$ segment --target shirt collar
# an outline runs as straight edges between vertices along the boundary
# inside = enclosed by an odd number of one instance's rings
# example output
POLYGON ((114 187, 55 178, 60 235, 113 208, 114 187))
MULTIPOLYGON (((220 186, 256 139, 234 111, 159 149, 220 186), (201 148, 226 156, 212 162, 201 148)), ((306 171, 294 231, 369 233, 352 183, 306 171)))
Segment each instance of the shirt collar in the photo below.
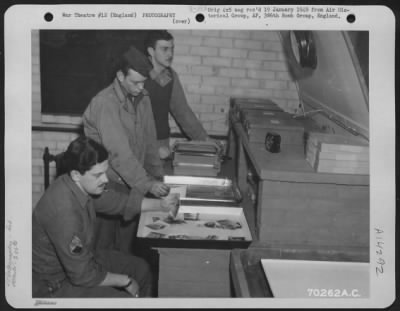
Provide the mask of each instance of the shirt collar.
POLYGON ((149 73, 150 78, 156 82, 161 86, 163 87, 172 81, 172 72, 171 68, 165 68, 160 72, 158 72, 153 68, 149 73))
POLYGON ((116 77, 113 82, 113 87, 118 98, 121 103, 125 103, 128 98, 128 94, 126 90, 123 88, 122 87, 120 83, 116 77))
POLYGON ((121 85, 117 78, 115 78, 113 82, 113 87, 120 103, 125 105, 128 102, 132 102, 140 100, 143 96, 147 96, 148 94, 147 90, 145 89, 143 89, 142 93, 138 96, 136 97, 130 96, 127 92, 121 85))
POLYGON ((82 208, 84 208, 90 199, 90 196, 89 196, 82 191, 82 189, 80 189, 72 179, 69 174, 65 174, 60 177, 70 189, 80 204, 82 208))

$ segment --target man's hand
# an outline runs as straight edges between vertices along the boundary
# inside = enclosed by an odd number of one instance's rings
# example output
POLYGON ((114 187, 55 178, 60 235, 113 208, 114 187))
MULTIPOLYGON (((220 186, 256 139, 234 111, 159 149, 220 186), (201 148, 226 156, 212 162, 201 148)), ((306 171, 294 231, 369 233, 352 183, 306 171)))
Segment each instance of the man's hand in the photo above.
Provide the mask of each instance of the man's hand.
POLYGON ((170 189, 169 186, 161 182, 154 182, 149 191, 151 193, 155 196, 158 197, 166 196, 169 192, 170 189))
POLYGON ((137 282, 133 279, 131 277, 131 283, 127 288, 126 286, 125 290, 134 297, 137 298, 139 297, 139 286, 137 282))
POLYGON ((167 159, 171 156, 171 152, 169 148, 166 146, 161 146, 159 149, 159 155, 160 159, 167 159))

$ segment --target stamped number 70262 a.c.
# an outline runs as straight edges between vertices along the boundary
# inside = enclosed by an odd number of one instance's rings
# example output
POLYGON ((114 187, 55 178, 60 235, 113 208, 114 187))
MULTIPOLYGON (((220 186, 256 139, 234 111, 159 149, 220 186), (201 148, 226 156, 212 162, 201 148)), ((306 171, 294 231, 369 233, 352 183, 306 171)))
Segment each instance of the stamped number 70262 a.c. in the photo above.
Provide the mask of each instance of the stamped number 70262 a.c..
POLYGON ((340 298, 347 297, 360 297, 360 295, 357 289, 345 290, 347 289, 326 289, 308 288, 307 291, 308 292, 308 296, 313 297, 336 297, 340 298))

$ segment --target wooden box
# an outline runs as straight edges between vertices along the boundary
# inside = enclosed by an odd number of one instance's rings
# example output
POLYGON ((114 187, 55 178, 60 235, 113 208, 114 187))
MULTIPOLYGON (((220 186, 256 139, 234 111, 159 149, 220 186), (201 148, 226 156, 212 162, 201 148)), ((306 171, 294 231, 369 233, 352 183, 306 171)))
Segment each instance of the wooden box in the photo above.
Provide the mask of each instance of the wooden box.
MULTIPOLYGON (((296 158, 296 151, 292 150, 283 150, 280 159, 273 160, 274 156, 264 154, 261 158, 270 159, 269 165, 263 166, 257 192, 257 221, 256 225, 259 239, 272 244, 280 244, 287 245, 292 244, 316 246, 320 245, 345 248, 355 247, 368 249, 369 245, 369 177, 364 175, 354 175, 319 173, 314 172, 303 156, 296 158)), ((300 149, 297 154, 302 154, 300 149)))
POLYGON ((284 111, 277 105, 271 100, 267 99, 245 98, 231 98, 230 101, 230 105, 231 113, 238 119, 240 119, 241 115, 241 111, 245 109, 247 110, 264 111, 284 111))
POLYGON ((272 118, 266 116, 263 120, 255 120, 245 123, 245 130, 248 136, 249 142, 258 142, 263 143, 268 132, 273 132, 279 134, 281 137, 281 145, 295 144, 300 145, 304 145, 304 127, 301 123, 296 120, 289 118, 282 118, 270 117, 272 118))

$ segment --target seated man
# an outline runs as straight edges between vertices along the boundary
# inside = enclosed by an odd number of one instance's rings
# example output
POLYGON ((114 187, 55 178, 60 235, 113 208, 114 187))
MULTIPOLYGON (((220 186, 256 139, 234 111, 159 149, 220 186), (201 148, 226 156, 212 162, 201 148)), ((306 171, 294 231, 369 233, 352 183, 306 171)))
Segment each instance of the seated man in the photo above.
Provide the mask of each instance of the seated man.
POLYGON ((33 297, 142 297, 151 296, 151 276, 149 265, 141 258, 111 250, 95 252, 93 244, 94 240, 94 228, 96 217, 96 211, 108 214, 119 214, 140 212, 140 207, 128 205, 128 194, 110 189, 105 189, 108 182, 106 174, 108 167, 108 152, 102 145, 86 137, 79 137, 70 144, 64 156, 64 163, 67 169, 67 173, 57 178, 46 191, 33 211, 32 220, 32 292, 33 297))

